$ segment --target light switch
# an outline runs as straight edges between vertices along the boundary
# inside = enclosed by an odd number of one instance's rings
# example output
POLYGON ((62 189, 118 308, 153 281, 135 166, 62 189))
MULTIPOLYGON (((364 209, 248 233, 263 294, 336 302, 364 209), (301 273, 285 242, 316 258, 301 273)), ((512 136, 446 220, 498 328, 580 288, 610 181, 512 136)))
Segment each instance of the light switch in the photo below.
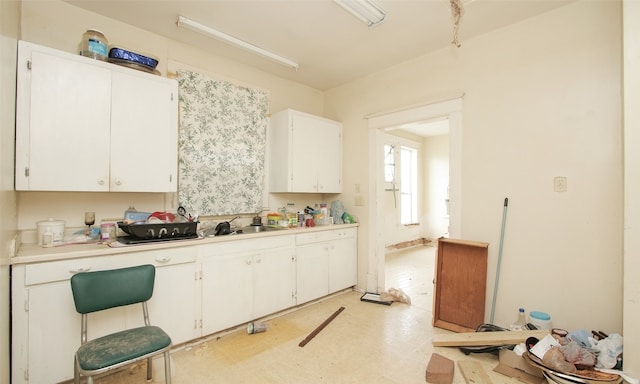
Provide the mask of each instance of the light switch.
POLYGON ((565 177, 555 177, 554 180, 554 191, 557 192, 567 192, 567 178, 565 177))
POLYGON ((355 198, 355 205, 358 206, 364 206, 364 197, 361 195, 357 195, 355 198))

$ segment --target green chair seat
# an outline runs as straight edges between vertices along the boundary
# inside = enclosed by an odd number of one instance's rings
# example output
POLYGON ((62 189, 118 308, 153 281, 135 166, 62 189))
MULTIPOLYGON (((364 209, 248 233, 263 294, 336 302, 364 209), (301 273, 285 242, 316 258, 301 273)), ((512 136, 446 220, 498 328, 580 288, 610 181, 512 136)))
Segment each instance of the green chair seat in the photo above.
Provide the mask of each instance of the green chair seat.
POLYGON ((90 341, 81 346, 77 352, 78 363, 82 370, 90 371, 99 370, 110 366, 114 366, 127 361, 133 360, 154 352, 158 351, 171 345, 171 339, 163 330, 155 326, 145 326, 137 328, 130 329, 107 335, 90 341))

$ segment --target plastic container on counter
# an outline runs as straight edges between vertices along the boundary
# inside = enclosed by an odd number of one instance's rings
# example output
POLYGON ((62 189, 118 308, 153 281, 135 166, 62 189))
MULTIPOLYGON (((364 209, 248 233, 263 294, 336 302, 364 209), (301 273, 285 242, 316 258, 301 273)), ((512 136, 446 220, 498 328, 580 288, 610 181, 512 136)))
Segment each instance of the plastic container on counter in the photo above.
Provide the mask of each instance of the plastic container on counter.
POLYGON ((535 326, 539 329, 544 330, 551 330, 552 328, 551 318, 550 315, 544 312, 536 311, 531 311, 529 315, 529 322, 535 326))
POLYGON ((104 222, 100 224, 101 237, 101 241, 106 243, 115 241, 117 240, 117 236, 116 225, 114 222, 104 222))
POLYGON ((37 222, 37 241, 39 246, 49 247, 52 246, 62 244, 64 236, 66 222, 63 220, 56 220, 50 217, 49 219, 37 222))

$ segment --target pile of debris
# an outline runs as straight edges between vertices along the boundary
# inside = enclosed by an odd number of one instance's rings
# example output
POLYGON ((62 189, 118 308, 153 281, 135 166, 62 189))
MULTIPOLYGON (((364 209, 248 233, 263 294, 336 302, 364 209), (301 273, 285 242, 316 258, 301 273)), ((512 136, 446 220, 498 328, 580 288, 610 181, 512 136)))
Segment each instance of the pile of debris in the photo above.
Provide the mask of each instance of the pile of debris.
MULTIPOLYGON (((630 383, 638 384, 638 380, 627 376, 620 370, 622 366, 622 336, 615 334, 608 335, 602 332, 589 333, 583 330, 572 332, 557 329, 549 330, 525 330, 513 331, 482 323, 475 332, 438 334, 433 337, 432 344, 436 347, 457 347, 466 354, 475 353, 490 353, 498 356, 499 362, 494 371, 530 384, 555 383, 619 384, 624 380, 630 383)), ((452 384, 455 367, 453 361, 437 353, 433 353, 426 368, 426 382, 436 384, 452 384)), ((482 384, 492 383, 479 363, 473 360, 460 360, 457 365, 467 383, 482 384)))

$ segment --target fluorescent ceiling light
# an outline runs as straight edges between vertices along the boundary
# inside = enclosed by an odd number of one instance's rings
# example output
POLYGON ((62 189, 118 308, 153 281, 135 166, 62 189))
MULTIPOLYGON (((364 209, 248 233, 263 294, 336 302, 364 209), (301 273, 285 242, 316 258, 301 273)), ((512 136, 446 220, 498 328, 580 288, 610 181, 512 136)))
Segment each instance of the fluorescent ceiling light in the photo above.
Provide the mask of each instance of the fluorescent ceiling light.
POLYGON ((298 69, 299 65, 295 62, 259 47, 237 38, 204 25, 183 16, 178 16, 177 25, 179 27, 183 27, 189 29, 207 36, 215 38, 229 44, 236 46, 265 57, 284 65, 291 67, 296 70, 298 69))
POLYGON ((386 17, 386 12, 372 0, 333 0, 339 5, 370 27, 374 27, 384 21, 386 17))

